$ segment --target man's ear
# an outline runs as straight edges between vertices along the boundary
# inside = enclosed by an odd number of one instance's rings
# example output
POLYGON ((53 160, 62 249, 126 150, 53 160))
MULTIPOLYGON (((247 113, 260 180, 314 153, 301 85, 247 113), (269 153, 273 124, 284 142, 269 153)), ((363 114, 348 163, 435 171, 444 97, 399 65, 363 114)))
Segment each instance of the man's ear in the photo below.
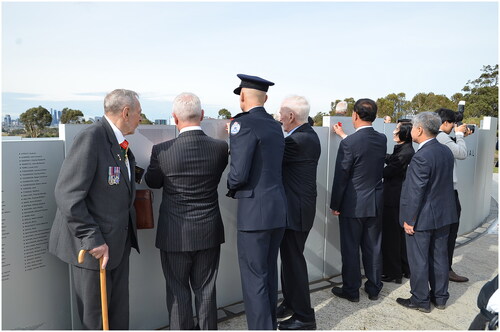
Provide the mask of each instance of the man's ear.
POLYGON ((240 101, 242 104, 245 100, 245 93, 242 91, 240 91, 240 101))
POLYGON ((127 105, 126 107, 124 107, 121 113, 121 115, 122 119, 126 121, 127 120, 128 120, 130 109, 127 105))
POLYGON ((263 102, 267 102, 268 96, 266 93, 265 97, 265 101, 263 102))
POLYGON ((202 108, 201 113, 200 122, 203 121, 204 117, 204 111, 202 108))
POLYGON ((174 119, 175 124, 177 125, 178 123, 178 119, 175 113, 172 113, 172 115, 174 119))

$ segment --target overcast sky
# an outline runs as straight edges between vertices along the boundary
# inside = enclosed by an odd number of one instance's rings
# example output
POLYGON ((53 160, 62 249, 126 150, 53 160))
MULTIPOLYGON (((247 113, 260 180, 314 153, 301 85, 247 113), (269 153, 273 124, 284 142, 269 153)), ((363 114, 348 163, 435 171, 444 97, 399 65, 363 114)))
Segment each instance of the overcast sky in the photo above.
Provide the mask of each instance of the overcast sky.
POLYGON ((418 92, 432 92, 449 96, 461 90, 467 80, 477 78, 483 65, 498 63, 498 2, 272 2, 146 2, 2 2, 2 113, 17 117, 28 108, 40 105, 60 110, 65 107, 83 110, 86 117, 102 115, 102 101, 106 93, 116 88, 132 89, 140 94, 144 112, 151 120, 170 117, 172 99, 182 91, 191 91, 199 96, 207 115, 216 117, 219 108, 227 108, 234 115, 239 112, 238 97, 231 91, 240 84, 236 74, 241 73, 260 76, 276 83, 270 90, 266 107, 269 113, 275 113, 282 99, 291 94, 299 94, 309 99, 312 114, 329 110, 331 101, 348 97, 377 99, 391 93, 405 92, 409 100, 418 92))

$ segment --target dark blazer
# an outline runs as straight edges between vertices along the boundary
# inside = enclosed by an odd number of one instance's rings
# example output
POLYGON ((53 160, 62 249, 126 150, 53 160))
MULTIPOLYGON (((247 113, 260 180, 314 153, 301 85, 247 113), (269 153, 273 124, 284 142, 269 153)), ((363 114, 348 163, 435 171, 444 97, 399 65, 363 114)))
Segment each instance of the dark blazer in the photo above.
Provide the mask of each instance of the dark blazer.
POLYGON ((49 251, 67 263, 94 270, 99 270, 98 260, 86 258, 83 264, 78 264, 77 255, 81 249, 89 250, 105 243, 109 246, 109 259, 106 269, 110 270, 115 268, 121 261, 125 248, 126 239, 129 232, 129 226, 133 229, 131 241, 133 247, 138 250, 134 205, 135 193, 135 179, 134 168, 136 164, 134 156, 129 149, 128 155, 132 178, 129 179, 127 168, 121 150, 114 133, 104 116, 101 120, 82 130, 75 138, 70 151, 63 163, 55 188, 55 198, 57 205, 57 211, 51 231, 49 242, 49 251), (118 184, 109 184, 110 167, 120 167, 120 179, 118 184))
POLYGON ((156 247, 165 251, 196 251, 215 247, 224 242, 224 230, 219 208, 217 188, 222 174, 228 162, 228 146, 226 142, 209 137, 200 130, 183 132, 176 138, 153 146, 150 163, 144 178, 150 188, 163 188, 162 199, 158 221, 156 247))
POLYGON ((238 223, 237 228, 242 231, 267 230, 284 227, 286 226, 286 200, 282 180, 282 163, 285 143, 280 124, 261 107, 256 107, 247 112, 238 114, 231 123, 230 143, 231 151, 230 171, 227 178, 228 189, 234 193, 233 197, 238 199, 238 223))
POLYGON ((415 152, 411 142, 408 143, 398 144, 394 146, 393 154, 387 155, 385 159, 386 165, 383 172, 384 184, 384 206, 391 207, 399 207, 402 184, 405 178, 408 166, 415 152))
POLYGON ((358 218, 375 217, 381 215, 381 210, 383 206, 383 187, 382 180, 387 139, 386 136, 374 130, 373 127, 367 127, 359 130, 343 139, 340 144, 337 156, 330 209, 339 211, 344 218, 358 218))
POLYGON ((283 159, 283 181, 287 202, 287 228, 298 231, 308 231, 312 228, 316 211, 316 196, 317 198, 316 178, 318 161, 321 153, 321 148, 318 136, 311 126, 307 122, 298 128, 290 135, 285 138, 285 147, 283 159))
POLYGON ((454 159, 450 149, 446 146, 440 143, 434 138, 423 145, 423 147, 416 152, 409 165, 404 183, 402 188, 400 206, 400 223, 402 227, 404 222, 413 226, 415 231, 430 230, 437 229, 456 222, 457 218, 457 214, 455 202, 455 195, 453 187, 453 175, 454 159))

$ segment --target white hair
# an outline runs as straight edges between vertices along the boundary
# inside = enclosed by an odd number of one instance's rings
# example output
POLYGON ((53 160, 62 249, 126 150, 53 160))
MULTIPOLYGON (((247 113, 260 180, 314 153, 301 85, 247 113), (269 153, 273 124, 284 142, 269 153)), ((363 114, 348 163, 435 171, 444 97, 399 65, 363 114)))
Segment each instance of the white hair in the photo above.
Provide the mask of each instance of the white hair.
POLYGON ((335 109, 336 113, 343 114, 347 113, 348 105, 346 101, 341 101, 339 102, 338 102, 335 109))
POLYGON ((139 97, 137 93, 131 90, 121 89, 116 89, 111 92, 107 94, 104 100, 104 109, 105 113, 110 114, 108 113, 116 114, 122 111, 127 106, 133 109, 139 97))
POLYGON ((201 103, 199 98, 195 94, 188 92, 183 92, 176 97, 173 102, 172 112, 175 114, 180 121, 189 122, 195 120, 199 120, 202 114, 201 109, 201 103))
POLYGON ((307 123, 310 110, 310 106, 306 98, 301 96, 296 95, 292 95, 284 99, 281 105, 281 108, 291 112, 296 116, 298 122, 303 123, 307 123))

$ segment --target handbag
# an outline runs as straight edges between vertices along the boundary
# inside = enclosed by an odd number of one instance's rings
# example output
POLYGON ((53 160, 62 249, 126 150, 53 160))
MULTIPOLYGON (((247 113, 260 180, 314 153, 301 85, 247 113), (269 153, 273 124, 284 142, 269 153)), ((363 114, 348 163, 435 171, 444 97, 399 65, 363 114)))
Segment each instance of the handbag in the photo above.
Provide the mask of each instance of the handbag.
POLYGON ((154 229, 153 208, 152 209, 153 202, 153 194, 151 190, 147 189, 136 190, 136 195, 134 205, 136 212, 136 221, 137 229, 154 229))

